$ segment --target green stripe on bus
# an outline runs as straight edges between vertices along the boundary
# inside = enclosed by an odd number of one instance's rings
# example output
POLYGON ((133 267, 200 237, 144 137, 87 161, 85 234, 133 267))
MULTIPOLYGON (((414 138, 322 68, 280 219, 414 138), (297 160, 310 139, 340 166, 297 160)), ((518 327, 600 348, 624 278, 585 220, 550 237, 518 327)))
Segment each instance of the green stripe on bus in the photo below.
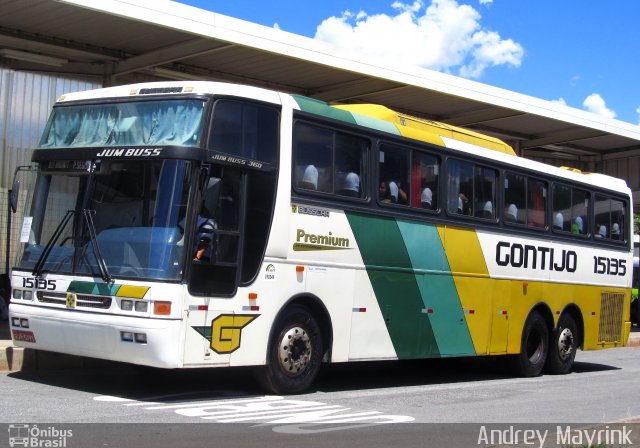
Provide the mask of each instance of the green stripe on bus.
POLYGON ((395 220, 388 218, 366 216, 352 213, 346 213, 362 255, 374 292, 387 326, 394 348, 399 359, 440 356, 428 315, 422 312, 424 305, 421 293, 403 237, 395 220))
POLYGON ((411 222, 398 220, 398 225, 409 254, 420 290, 425 310, 432 310, 428 315, 438 346, 439 351, 442 356, 455 355, 475 355, 475 350, 471 336, 444 249, 439 233, 435 225, 411 222))
POLYGON ((301 110, 305 112, 311 113, 333 119, 345 122, 352 124, 356 124, 356 121, 350 112, 334 108, 322 101, 313 99, 298 95, 293 95, 293 97, 298 104, 301 110))
POLYGON ((111 296, 115 295, 120 287, 120 285, 109 285, 103 283, 99 284, 91 282, 76 281, 72 281, 68 287, 67 292, 79 294, 107 295, 111 296))

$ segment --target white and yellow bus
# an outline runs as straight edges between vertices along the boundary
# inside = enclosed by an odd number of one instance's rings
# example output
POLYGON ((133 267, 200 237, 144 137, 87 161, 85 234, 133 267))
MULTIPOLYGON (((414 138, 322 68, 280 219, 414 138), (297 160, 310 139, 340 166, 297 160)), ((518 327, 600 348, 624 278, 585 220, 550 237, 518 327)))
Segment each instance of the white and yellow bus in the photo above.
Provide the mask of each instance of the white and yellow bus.
POLYGON ((209 82, 167 82, 114 87, 65 95, 57 101, 33 158, 39 174, 21 230, 21 247, 12 273, 11 332, 17 346, 165 368, 255 366, 265 387, 275 393, 297 393, 309 388, 323 363, 463 356, 508 355, 521 376, 570 372, 577 349, 590 350, 625 346, 630 330, 629 310, 632 267, 632 205, 630 189, 620 179, 548 166, 518 157, 500 140, 459 128, 414 118, 374 105, 329 105, 312 99, 251 87, 209 82))

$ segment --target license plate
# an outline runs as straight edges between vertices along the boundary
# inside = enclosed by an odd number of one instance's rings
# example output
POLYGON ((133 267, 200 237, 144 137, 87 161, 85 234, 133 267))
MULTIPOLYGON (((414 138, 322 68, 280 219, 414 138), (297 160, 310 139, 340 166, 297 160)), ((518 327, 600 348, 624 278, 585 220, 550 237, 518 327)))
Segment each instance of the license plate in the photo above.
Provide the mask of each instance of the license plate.
POLYGON ((33 343, 37 342, 34 334, 32 331, 18 330, 14 329, 12 330, 13 338, 16 341, 20 341, 33 343))

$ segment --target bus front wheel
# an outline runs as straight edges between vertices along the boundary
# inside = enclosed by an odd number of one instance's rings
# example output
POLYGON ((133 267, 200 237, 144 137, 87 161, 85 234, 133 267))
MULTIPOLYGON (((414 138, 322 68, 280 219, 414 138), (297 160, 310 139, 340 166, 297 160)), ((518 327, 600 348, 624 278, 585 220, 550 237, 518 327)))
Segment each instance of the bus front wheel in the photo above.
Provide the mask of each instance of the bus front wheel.
POLYGON ((268 350, 267 363, 262 372, 261 379, 264 387, 271 392, 278 394, 295 394, 300 393, 309 388, 319 372, 322 360, 322 340, 319 326, 314 318, 306 308, 299 306, 292 306, 284 311, 278 318, 275 324, 268 350))
POLYGON ((549 331, 546 323, 541 314, 537 312, 532 312, 525 322, 522 335, 520 354, 516 355, 513 360, 516 373, 526 377, 534 377, 540 375, 547 359, 549 344, 549 331))
POLYGON ((578 332, 577 325, 574 318, 569 314, 565 313, 560 317, 557 327, 552 333, 550 342, 548 359, 547 360, 546 369, 549 373, 556 374, 567 374, 571 369, 575 359, 578 341, 578 332))

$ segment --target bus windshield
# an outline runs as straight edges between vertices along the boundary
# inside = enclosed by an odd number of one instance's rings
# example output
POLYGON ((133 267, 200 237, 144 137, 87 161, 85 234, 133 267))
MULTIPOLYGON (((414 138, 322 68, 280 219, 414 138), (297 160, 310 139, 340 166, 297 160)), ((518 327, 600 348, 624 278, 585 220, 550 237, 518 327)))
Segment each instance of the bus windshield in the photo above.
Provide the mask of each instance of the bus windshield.
POLYGON ((192 165, 185 161, 104 161, 91 170, 61 173, 46 169, 39 175, 31 211, 31 226, 23 226, 22 245, 18 266, 32 271, 36 275, 46 272, 72 274, 87 274, 108 279, 115 277, 178 280, 181 275, 183 254, 184 226, 192 165))
POLYGON ((103 147, 127 145, 164 145, 199 146, 206 102, 202 100, 173 99, 161 101, 146 101, 60 106, 54 108, 39 144, 39 148, 58 148, 103 147))

